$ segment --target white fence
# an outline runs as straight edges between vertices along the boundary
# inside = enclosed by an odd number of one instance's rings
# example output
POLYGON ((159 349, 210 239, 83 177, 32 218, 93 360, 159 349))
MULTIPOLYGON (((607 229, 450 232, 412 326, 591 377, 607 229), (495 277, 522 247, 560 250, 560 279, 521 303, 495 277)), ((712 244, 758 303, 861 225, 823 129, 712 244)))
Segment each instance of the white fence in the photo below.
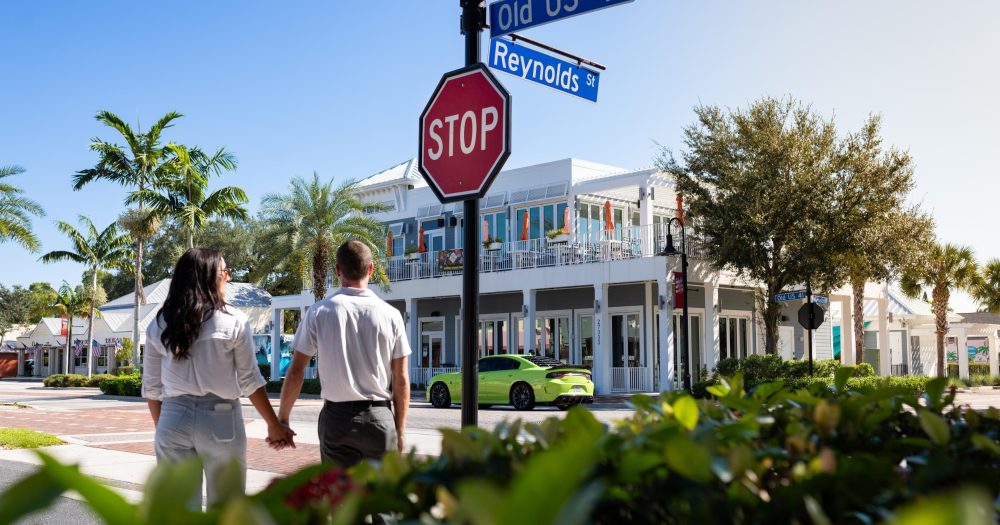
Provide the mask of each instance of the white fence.
POLYGON ((650 367, 611 367, 611 392, 647 392, 652 391, 652 376, 650 367))
MULTIPOLYGON (((666 246, 667 227, 663 223, 642 227, 626 228, 625 230, 605 232, 591 238, 577 238, 570 234, 556 239, 543 238, 523 241, 512 241, 479 247, 480 272, 490 272, 593 263, 657 256, 666 246)), ((462 270, 461 259, 452 249, 438 252, 427 252, 387 258, 385 265, 391 282, 459 274, 462 270)), ((700 250, 693 240, 687 239, 688 256, 697 256, 700 250)), ((679 250, 681 246, 679 237, 675 231, 675 246, 679 250)))
POLYGON ((427 385, 431 377, 439 374, 460 372, 462 370, 458 367, 413 367, 410 372, 410 384, 427 385))

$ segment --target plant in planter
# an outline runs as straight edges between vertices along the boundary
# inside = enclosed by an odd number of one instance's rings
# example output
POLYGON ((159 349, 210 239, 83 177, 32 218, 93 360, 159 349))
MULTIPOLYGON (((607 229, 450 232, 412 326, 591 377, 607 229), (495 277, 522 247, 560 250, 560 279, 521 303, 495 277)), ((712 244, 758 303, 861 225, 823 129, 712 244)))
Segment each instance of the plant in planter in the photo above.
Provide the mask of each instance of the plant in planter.
POLYGON ((568 242, 569 238, 569 233, 564 229, 554 229, 546 232, 546 237, 550 243, 563 243, 568 242))
POLYGON ((408 246, 405 250, 405 258, 409 260, 414 260, 419 259, 420 255, 421 255, 416 246, 408 246))
POLYGON ((501 238, 497 237, 488 237, 483 240, 483 245, 486 250, 500 250, 503 242, 501 238))

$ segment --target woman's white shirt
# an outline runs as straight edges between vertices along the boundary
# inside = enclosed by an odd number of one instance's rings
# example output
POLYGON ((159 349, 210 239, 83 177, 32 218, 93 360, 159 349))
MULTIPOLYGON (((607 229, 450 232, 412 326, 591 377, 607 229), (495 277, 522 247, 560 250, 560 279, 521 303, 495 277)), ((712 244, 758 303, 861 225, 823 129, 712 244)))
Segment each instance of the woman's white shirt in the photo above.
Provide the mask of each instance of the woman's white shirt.
POLYGON ((266 383, 257 365, 256 352, 252 337, 252 329, 245 314, 237 309, 227 305, 224 309, 216 311, 209 320, 202 324, 199 334, 186 359, 178 359, 164 347, 161 337, 165 324, 160 315, 147 328, 143 369, 142 392, 144 398, 154 400, 185 395, 203 396, 211 393, 223 399, 234 399, 248 396, 266 383))

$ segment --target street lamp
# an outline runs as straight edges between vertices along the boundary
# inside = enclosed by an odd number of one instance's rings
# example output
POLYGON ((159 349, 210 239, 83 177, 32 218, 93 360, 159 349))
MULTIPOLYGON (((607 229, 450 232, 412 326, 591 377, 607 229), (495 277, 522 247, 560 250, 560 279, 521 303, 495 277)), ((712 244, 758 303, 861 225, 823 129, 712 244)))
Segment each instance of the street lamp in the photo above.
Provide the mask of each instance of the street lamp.
POLYGON ((667 224, 667 230, 666 245, 663 251, 659 254, 667 257, 681 255, 682 282, 684 298, 684 303, 682 309, 682 341, 680 354, 681 360, 682 383, 685 391, 691 392, 691 380, 689 366, 689 342, 688 281, 687 277, 688 271, 688 266, 686 250, 686 241, 683 221, 676 217, 672 217, 667 224), (675 247, 670 230, 675 221, 680 227, 681 249, 679 253, 675 247))

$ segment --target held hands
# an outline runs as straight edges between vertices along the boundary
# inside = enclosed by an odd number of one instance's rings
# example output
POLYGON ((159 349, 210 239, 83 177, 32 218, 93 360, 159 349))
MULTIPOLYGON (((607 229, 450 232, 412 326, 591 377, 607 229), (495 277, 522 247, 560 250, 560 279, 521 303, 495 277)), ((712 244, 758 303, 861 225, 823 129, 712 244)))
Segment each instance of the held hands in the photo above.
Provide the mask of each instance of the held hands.
POLYGON ((281 450, 287 448, 296 448, 293 438, 296 434, 287 422, 280 422, 268 425, 268 436, 265 440, 273 450, 281 450))

